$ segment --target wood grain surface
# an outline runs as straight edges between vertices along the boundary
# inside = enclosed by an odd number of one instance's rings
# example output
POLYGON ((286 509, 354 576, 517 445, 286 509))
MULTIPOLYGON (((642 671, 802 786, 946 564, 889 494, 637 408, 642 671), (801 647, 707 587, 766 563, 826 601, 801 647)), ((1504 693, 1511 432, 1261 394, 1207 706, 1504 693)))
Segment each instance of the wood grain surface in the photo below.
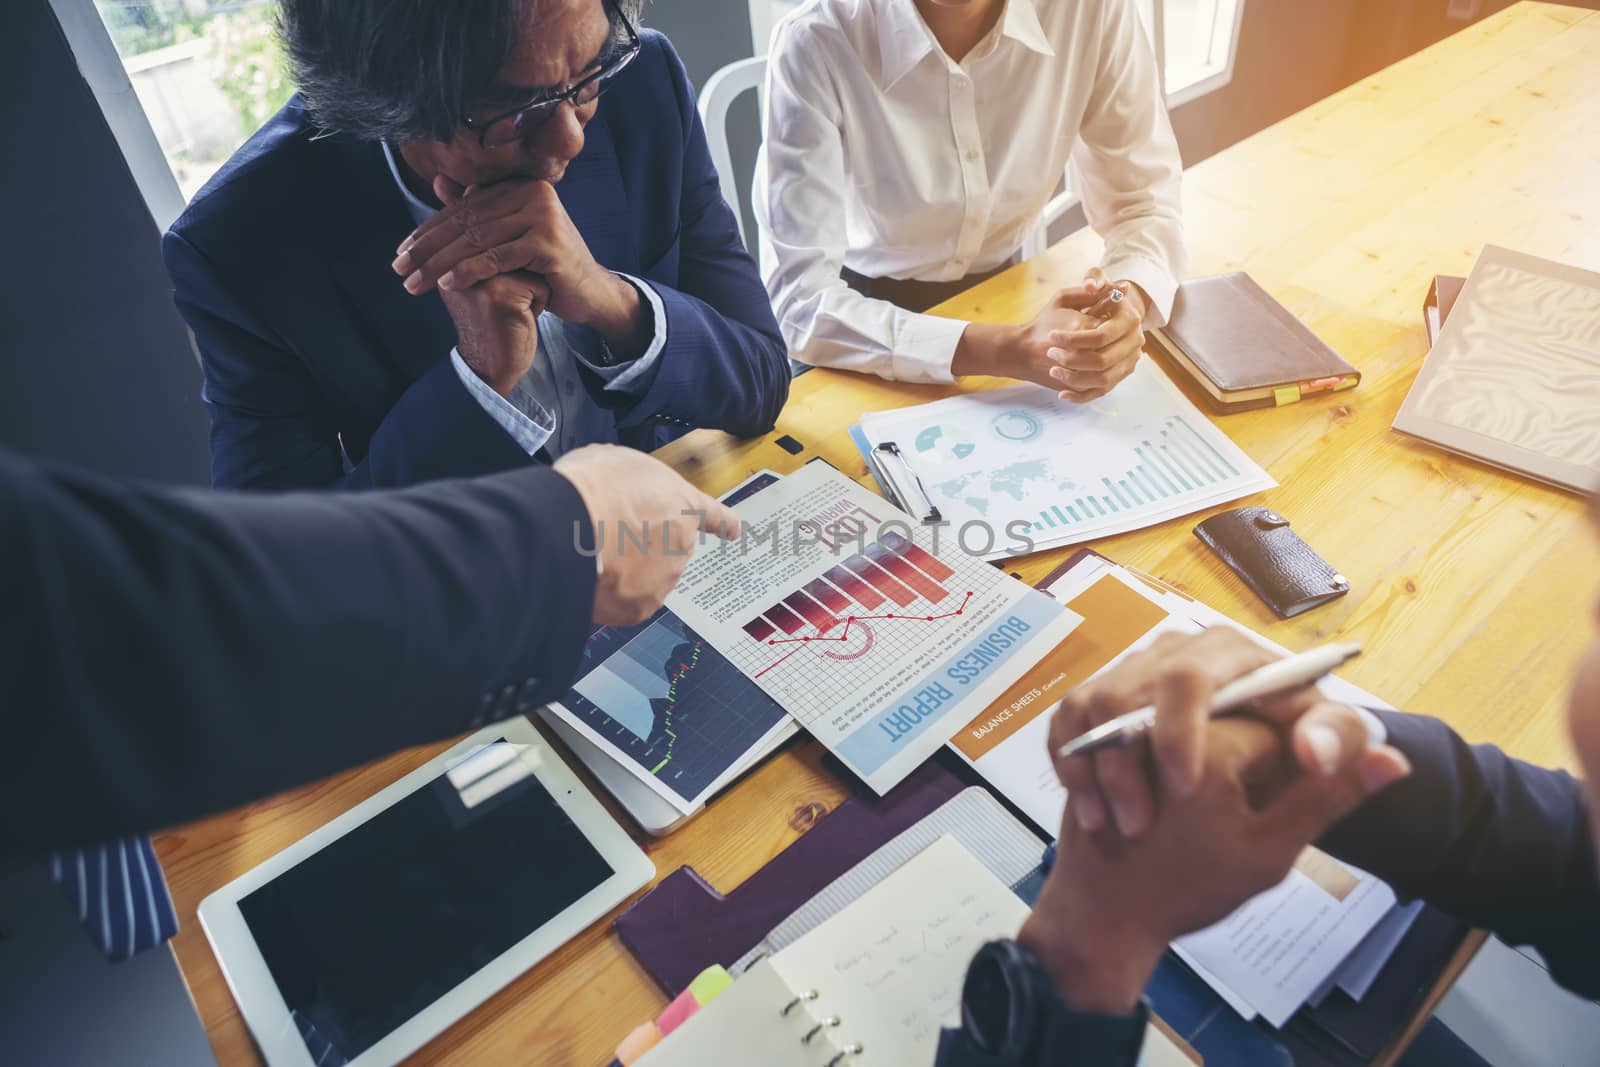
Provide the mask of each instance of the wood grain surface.
MULTIPOLYGON (((1434 273, 1466 274, 1485 242, 1596 269, 1600 255, 1600 14, 1552 4, 1520 3, 1243 141, 1185 173, 1185 218, 1196 275, 1243 268, 1365 374, 1358 390, 1280 408, 1219 417, 1216 423, 1281 483, 1256 499, 1277 510, 1353 584, 1350 595, 1291 621, 1279 621, 1189 533, 1202 514, 1094 543, 1097 550, 1159 576, 1293 649, 1335 638, 1362 640, 1368 651, 1344 675, 1406 709, 1441 716, 1474 741, 1492 741, 1534 762, 1572 766, 1562 716, 1566 679, 1586 633, 1598 561, 1581 499, 1438 451, 1389 429, 1426 349, 1420 306, 1434 273)), ((425 1047, 413 1063, 603 1065, 622 1036, 666 1003, 605 923, 595 926, 425 1047)), ((156 841, 184 925, 174 947, 219 1061, 226 1067, 260 1062, 194 912, 202 898, 434 755, 444 742, 163 834, 156 841)), ((816 744, 801 740, 764 763, 673 836, 644 843, 662 876, 687 863, 724 891, 755 872, 847 794, 821 767, 816 744)), ((705 490, 722 491, 763 466, 787 472, 819 454, 865 482, 864 465, 844 431, 862 412, 923 402, 958 390, 904 386, 825 370, 800 376, 774 436, 744 441, 701 430, 661 452, 705 490), (806 447, 792 456, 774 442, 786 433, 806 447)), ((938 309, 949 316, 1020 322, 1098 259, 1099 239, 1083 232, 938 309)), ((1065 555, 1058 550, 1018 561, 1011 570, 1037 580, 1065 555)))

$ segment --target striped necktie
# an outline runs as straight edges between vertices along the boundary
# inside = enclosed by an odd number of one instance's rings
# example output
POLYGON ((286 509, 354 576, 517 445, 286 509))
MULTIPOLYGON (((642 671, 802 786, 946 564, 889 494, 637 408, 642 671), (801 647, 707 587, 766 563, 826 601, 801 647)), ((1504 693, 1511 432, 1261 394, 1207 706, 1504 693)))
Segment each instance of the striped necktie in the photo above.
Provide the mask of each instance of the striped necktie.
POLYGON ((148 836, 136 836, 113 841, 97 846, 53 854, 50 865, 52 878, 66 890, 88 932, 112 961, 121 962, 174 936, 178 927, 174 906, 148 836))

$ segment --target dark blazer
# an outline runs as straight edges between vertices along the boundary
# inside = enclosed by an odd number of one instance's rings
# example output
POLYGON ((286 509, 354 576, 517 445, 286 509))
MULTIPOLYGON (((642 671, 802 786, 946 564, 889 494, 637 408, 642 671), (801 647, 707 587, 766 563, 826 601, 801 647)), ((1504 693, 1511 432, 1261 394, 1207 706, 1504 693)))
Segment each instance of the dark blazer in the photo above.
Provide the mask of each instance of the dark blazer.
MULTIPOLYGON (((197 196, 163 240, 178 307, 199 342, 211 420, 212 481, 219 487, 273 488, 394 486, 525 465, 530 461, 466 392, 448 358, 455 329, 437 293, 412 298, 390 268, 398 244, 415 227, 378 144, 321 136, 297 97, 242 147, 197 196)), ((648 391, 622 405, 596 381, 584 382, 599 405, 613 410, 620 441, 649 449, 695 425, 751 436, 770 430, 787 396, 790 369, 769 300, 720 190, 684 68, 664 36, 645 31, 641 55, 618 77, 587 128, 585 146, 558 187, 559 197, 600 264, 651 282, 664 303, 668 339, 648 391)))
MULTIPOLYGON (((1414 773, 1371 799, 1317 842, 1325 850, 1386 880, 1402 898, 1420 898, 1515 945, 1536 947, 1559 983, 1583 997, 1600 997, 1600 878, 1589 810, 1581 785, 1566 772, 1545 769, 1512 759, 1493 745, 1470 746, 1439 719, 1379 711, 1393 744, 1411 760, 1414 773)), ((942 1033, 936 1067, 1066 1067, 1084 1062, 1082 1049, 1049 1048, 1030 1061, 987 1056, 959 1030, 942 1033)), ((1098 1024, 1118 1029, 1135 1025, 1101 1016, 1098 1024)), ((1094 1060, 1101 1067, 1134 1067, 1133 1061, 1094 1060)))
POLYGON ((566 692, 590 629, 596 567, 573 548, 575 535, 592 544, 587 513, 575 488, 549 467, 530 467, 480 480, 373 494, 252 495, 132 488, 80 473, 43 467, 0 453, 0 820, 0 866, 52 849, 165 827, 542 704, 566 692))
POLYGON ((1413 762, 1413 775, 1376 796, 1319 842, 1328 851, 1383 878, 1404 898, 1420 897, 1444 911, 1489 930, 1510 944, 1536 947, 1559 983, 1586 998, 1600 996, 1600 879, 1590 813, 1581 784, 1566 772, 1537 767, 1514 759, 1491 745, 1470 746, 1438 719, 1383 712, 1390 739, 1413 762))

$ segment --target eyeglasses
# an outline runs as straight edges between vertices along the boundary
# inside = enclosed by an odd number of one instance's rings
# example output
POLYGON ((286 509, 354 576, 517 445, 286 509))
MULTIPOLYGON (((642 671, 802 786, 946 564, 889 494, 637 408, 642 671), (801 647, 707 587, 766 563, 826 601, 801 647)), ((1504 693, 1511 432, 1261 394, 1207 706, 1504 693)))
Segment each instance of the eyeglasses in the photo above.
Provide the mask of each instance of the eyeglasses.
POLYGON ((487 150, 498 149, 524 140, 548 122, 562 103, 571 103, 574 108, 587 106, 605 92, 614 78, 636 58, 641 49, 641 43, 635 28, 623 13, 607 0, 606 7, 615 14, 626 34, 626 44, 619 50, 601 60, 599 68, 564 90, 548 95, 535 102, 480 121, 468 117, 463 119, 463 126, 479 133, 480 145, 487 150))

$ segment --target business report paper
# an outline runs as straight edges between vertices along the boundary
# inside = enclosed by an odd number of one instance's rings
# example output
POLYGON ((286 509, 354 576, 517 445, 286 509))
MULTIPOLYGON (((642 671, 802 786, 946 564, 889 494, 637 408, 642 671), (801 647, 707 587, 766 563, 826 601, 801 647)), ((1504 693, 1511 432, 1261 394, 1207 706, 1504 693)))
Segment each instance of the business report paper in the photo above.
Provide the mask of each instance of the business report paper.
POLYGON ((959 549, 949 531, 923 526, 825 463, 813 463, 736 507, 745 529, 737 542, 703 544, 667 603, 674 613, 756 683, 881 795, 948 741, 955 729, 999 696, 1071 632, 1080 619, 1055 601, 959 549))

